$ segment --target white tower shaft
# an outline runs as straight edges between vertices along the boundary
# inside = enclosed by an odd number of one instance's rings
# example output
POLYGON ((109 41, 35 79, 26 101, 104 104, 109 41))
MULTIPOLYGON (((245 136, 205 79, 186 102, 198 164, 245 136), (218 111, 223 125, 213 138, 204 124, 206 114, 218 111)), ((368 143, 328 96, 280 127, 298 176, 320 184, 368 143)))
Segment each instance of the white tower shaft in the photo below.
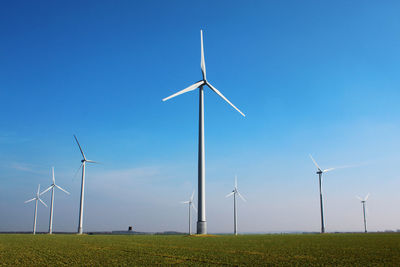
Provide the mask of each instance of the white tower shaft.
POLYGON ((203 86, 200 86, 199 91, 199 138, 198 161, 198 213, 197 230, 197 234, 207 234, 206 216, 205 205, 205 154, 204 131, 204 95, 203 86))
POLYGON ((82 234, 83 232, 83 214, 84 200, 84 196, 85 178, 85 165, 86 161, 83 161, 82 164, 82 174, 81 189, 80 204, 79 221, 78 230, 78 234, 82 234))
POLYGON ((234 234, 237 235, 237 210, 236 205, 237 205, 236 201, 237 203, 236 198, 236 191, 233 196, 234 196, 234 234))
POLYGON ((53 220, 53 216, 54 200, 54 186, 52 187, 51 200, 50 214, 49 225, 49 234, 52 234, 52 228, 53 220))
POLYGON ((325 233, 324 219, 323 210, 323 205, 322 188, 322 172, 320 171, 318 172, 319 178, 319 186, 320 198, 320 202, 321 218, 321 233, 325 233))
POLYGON ((363 211, 364 225, 364 230, 366 234, 367 232, 366 217, 365 206, 365 201, 362 202, 363 207, 363 211))
POLYGON ((37 218, 37 210, 38 202, 38 198, 36 198, 35 203, 34 219, 33 230, 33 234, 36 234, 36 230, 37 218))
POLYGON ((191 203, 190 201, 188 205, 189 213, 189 232, 188 230, 190 236, 191 234, 191 203))

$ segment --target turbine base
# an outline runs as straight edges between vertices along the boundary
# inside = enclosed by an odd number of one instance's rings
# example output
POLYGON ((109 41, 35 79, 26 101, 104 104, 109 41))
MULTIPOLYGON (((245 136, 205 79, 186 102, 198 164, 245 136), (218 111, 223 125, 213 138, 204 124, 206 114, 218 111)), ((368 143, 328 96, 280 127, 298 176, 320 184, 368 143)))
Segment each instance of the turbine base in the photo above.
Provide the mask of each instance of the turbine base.
POLYGON ((197 224, 197 234, 207 234, 207 222, 205 221, 198 221, 197 224))

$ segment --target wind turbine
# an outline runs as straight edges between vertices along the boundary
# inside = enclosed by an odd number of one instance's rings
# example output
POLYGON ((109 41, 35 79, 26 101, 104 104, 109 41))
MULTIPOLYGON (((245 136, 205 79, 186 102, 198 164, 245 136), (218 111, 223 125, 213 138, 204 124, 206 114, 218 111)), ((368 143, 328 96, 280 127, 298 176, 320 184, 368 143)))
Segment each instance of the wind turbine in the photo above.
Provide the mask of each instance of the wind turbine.
POLYGON ((206 71, 204 55, 203 42, 203 32, 201 29, 200 33, 201 41, 201 63, 202 79, 194 84, 172 95, 163 99, 165 101, 182 94, 199 88, 199 133, 198 156, 198 213, 197 230, 197 234, 207 234, 206 216, 205 209, 205 154, 204 131, 204 86, 206 85, 235 109, 242 115, 246 116, 235 106, 219 91, 215 87, 210 84, 206 78, 206 71))
POLYGON ((317 173, 319 177, 319 183, 320 201, 321 219, 321 233, 324 233, 325 231, 324 220, 323 211, 323 207, 322 188, 322 174, 333 170, 337 168, 331 168, 322 170, 318 165, 314 159, 310 154, 309 156, 317 168, 317 173))
POLYGON ((188 204, 189 218, 189 230, 188 232, 190 236, 191 234, 191 208, 192 208, 196 211, 197 211, 193 203, 194 193, 195 193, 194 190, 191 196, 189 201, 184 201, 180 203, 184 204, 188 204))
POLYGON ((54 201, 54 189, 55 187, 61 190, 67 194, 71 194, 56 184, 55 182, 54 167, 52 167, 52 179, 53 183, 45 190, 39 195, 41 195, 45 193, 50 190, 52 190, 51 193, 51 203, 50 212, 49 229, 49 234, 52 234, 53 213, 54 201))
POLYGON ((365 208, 367 199, 368 199, 370 194, 368 193, 366 197, 363 200, 361 197, 357 196, 356 197, 361 201, 363 210, 364 226, 365 233, 367 233, 366 215, 366 210, 365 208))
POLYGON ((235 186, 232 192, 225 196, 228 197, 229 197, 233 195, 234 203, 234 234, 237 235, 237 204, 236 195, 237 195, 245 202, 246 202, 245 198, 242 196, 238 190, 237 183, 237 176, 235 176, 235 186))
POLYGON ((83 226, 82 228, 83 222, 83 211, 84 197, 85 177, 85 169, 86 163, 98 163, 96 162, 91 160, 87 160, 81 147, 76 136, 74 134, 74 137, 79 148, 83 158, 81 161, 82 162, 80 168, 82 167, 82 174, 81 189, 80 204, 79 221, 78 230, 78 234, 82 234, 83 232, 83 226))
POLYGON ((33 234, 36 234, 37 215, 37 213, 38 199, 44 206, 48 207, 47 206, 40 198, 40 185, 39 183, 38 188, 35 198, 28 200, 24 202, 27 203, 35 200, 35 206, 34 219, 33 230, 33 234))

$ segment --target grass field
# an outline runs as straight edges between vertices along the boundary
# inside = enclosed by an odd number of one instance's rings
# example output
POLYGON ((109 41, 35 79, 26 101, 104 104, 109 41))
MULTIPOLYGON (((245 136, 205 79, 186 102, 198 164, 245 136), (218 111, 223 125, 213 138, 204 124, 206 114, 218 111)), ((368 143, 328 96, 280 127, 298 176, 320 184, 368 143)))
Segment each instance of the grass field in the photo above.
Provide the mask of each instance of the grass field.
POLYGON ((251 235, 235 236, 227 235, 203 237, 197 236, 135 235, 85 235, 81 236, 73 235, 48 235, 4 234, 0 235, 0 266, 103 266, 125 266, 183 265, 195 265, 236 266, 291 265, 308 266, 313 265, 368 266, 374 265, 395 266, 400 266, 400 234, 385 234, 312 234, 296 235, 292 234, 282 235, 251 235))

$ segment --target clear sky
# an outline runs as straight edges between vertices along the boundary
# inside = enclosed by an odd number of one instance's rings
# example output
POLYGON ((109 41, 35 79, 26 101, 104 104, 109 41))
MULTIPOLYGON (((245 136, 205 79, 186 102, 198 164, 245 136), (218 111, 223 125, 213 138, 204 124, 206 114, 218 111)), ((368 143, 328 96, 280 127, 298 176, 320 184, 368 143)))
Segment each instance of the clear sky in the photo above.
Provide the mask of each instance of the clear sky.
MULTIPOLYGON (((238 175, 239 189, 248 201, 239 203, 239 232, 320 231, 318 180, 315 167, 308 156, 310 152, 323 168, 347 165, 354 167, 327 172, 323 182, 327 231, 361 231, 363 227, 361 204, 354 196, 372 193, 368 202, 368 229, 373 230, 400 229, 400 182, 398 170, 400 155, 400 22, 399 1, 75 1, 1 1, 0 9, 0 231, 31 231, 34 205, 23 201, 32 198, 39 182, 43 188, 51 184, 51 166, 55 166, 56 181, 71 193, 70 197, 57 190, 55 198, 54 231, 77 231, 80 185, 80 174, 74 176, 82 158, 72 136, 77 135, 88 158, 103 164, 87 167, 84 231, 127 229, 130 224, 138 231, 187 230, 187 207, 178 202, 188 199, 197 186, 198 93, 194 91, 165 102, 161 99, 201 79, 200 62, 200 29, 204 29, 204 40, 207 77, 224 95, 246 114, 244 118, 208 88, 205 93, 206 181, 208 232, 232 232, 233 201, 224 197, 233 189, 234 175, 238 175)), ((49 209, 39 206, 38 231, 45 231, 48 227, 49 209)), ((44 201, 50 205, 50 195, 43 195, 44 201)))

